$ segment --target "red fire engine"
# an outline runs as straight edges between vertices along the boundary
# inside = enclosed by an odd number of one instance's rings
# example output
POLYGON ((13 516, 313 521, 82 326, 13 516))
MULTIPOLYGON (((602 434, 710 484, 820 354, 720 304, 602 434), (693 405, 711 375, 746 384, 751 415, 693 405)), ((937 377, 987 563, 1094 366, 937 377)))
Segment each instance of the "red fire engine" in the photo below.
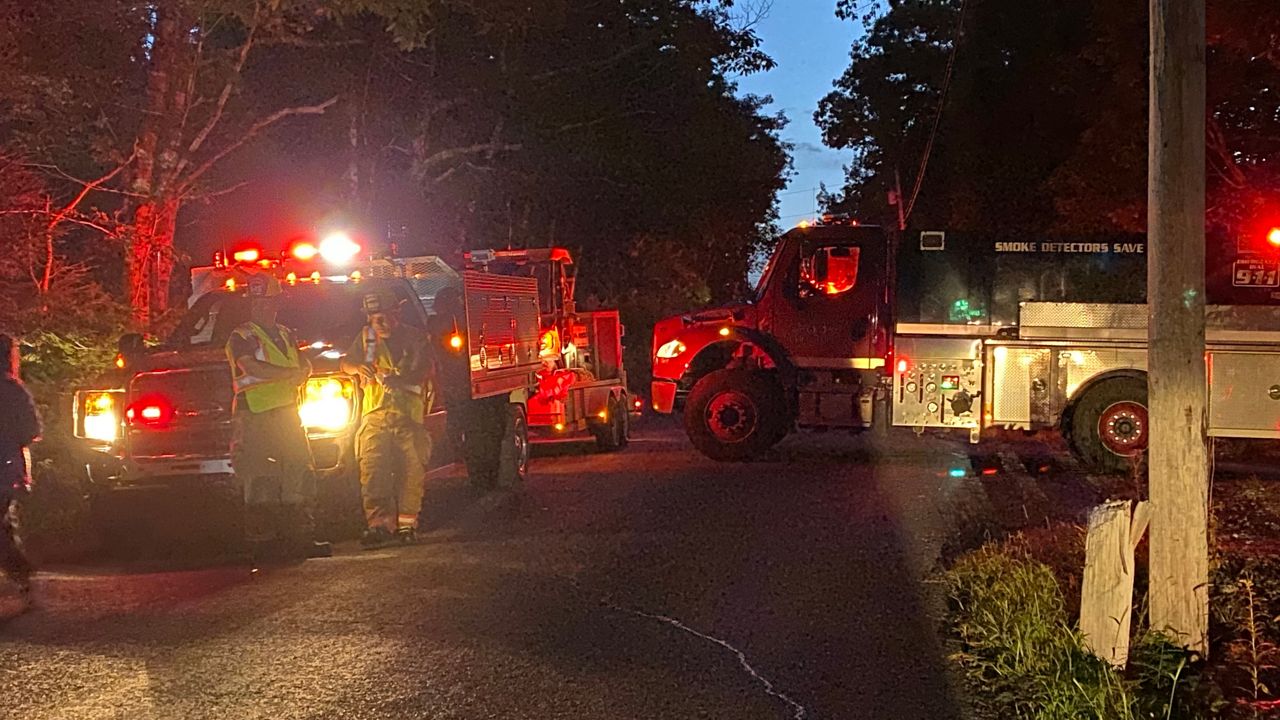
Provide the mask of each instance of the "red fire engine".
POLYGON ((629 396, 623 362, 623 328, 617 310, 578 310, 574 297, 576 267, 569 252, 562 248, 539 248, 514 250, 474 251, 466 255, 466 267, 502 275, 536 278, 541 306, 541 337, 539 355, 542 364, 535 393, 528 400, 530 436, 544 441, 593 436, 601 451, 619 450, 628 443, 630 413, 636 409, 629 396))

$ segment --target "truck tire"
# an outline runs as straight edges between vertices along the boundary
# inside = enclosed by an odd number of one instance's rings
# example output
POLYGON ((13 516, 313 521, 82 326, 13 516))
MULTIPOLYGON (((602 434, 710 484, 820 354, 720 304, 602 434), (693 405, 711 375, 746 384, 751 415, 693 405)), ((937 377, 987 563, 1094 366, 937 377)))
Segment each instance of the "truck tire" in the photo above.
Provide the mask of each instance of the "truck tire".
POLYGON ((608 422, 595 430, 596 447, 602 452, 612 452, 620 450, 628 444, 628 419, 624 407, 615 400, 610 400, 607 407, 608 422))
POLYGON ((460 414, 464 416, 462 424, 462 453, 470 485, 477 490, 491 490, 497 486, 506 420, 506 399, 501 397, 501 405, 496 404, 495 397, 468 401, 460 414))
POLYGON ((785 398, 781 387, 770 375, 747 369, 721 369, 704 376, 693 388, 686 403, 684 417, 686 431, 694 446, 707 457, 720 461, 745 461, 762 456, 785 436, 789 428, 785 398))
POLYGON ((1120 377, 1101 381, 1087 390, 1084 396, 1078 401, 1064 430, 1069 445, 1081 463, 1094 472, 1114 474, 1129 472, 1146 453, 1149 440, 1148 393, 1145 379, 1133 377, 1120 377))
POLYGON ((499 460, 497 484, 500 488, 511 488, 519 486, 527 480, 531 447, 529 441, 526 409, 522 405, 508 404, 508 423, 505 429, 499 460))

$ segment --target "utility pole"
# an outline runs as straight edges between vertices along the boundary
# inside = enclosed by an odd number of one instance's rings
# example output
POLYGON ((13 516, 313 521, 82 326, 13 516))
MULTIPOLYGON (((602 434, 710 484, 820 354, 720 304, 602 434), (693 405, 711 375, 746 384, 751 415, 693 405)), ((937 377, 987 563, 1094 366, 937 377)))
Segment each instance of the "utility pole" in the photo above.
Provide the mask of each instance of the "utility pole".
POLYGON ((1150 0, 1151 13, 1148 297, 1150 424, 1150 626, 1187 648, 1203 654, 1207 652, 1208 598, 1208 511, 1209 461, 1206 437, 1207 395, 1205 351, 1205 237, 1206 35, 1205 0, 1150 0))

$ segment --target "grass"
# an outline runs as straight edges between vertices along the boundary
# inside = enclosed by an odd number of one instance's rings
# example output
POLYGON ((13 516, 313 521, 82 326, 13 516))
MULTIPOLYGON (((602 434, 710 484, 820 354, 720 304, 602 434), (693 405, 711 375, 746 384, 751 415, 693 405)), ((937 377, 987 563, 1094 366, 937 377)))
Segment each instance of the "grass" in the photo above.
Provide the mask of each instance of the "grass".
POLYGON ((989 545, 960 558, 945 575, 952 608, 951 625, 959 650, 953 655, 978 695, 978 712, 987 717, 1051 720, 1135 720, 1139 718, 1207 718, 1212 704, 1188 655, 1157 635, 1139 630, 1127 671, 1119 672, 1089 653, 1068 612, 1059 577, 1053 569, 1032 557, 1024 538, 989 545))

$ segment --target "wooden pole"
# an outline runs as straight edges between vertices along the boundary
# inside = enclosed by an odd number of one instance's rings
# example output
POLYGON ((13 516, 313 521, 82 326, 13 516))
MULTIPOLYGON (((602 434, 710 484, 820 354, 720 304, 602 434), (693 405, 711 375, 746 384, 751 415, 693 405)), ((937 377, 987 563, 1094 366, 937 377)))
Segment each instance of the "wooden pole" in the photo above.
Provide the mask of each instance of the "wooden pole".
POLYGON ((1207 651, 1208 595, 1208 455, 1206 438, 1205 291, 1205 135, 1206 131, 1205 0, 1150 0, 1151 18, 1148 295, 1149 299, 1150 475, 1150 611, 1151 627, 1200 654, 1207 651))
POLYGON ((1132 503, 1126 500, 1109 502, 1093 509, 1089 515, 1086 545, 1086 563, 1083 575, 1080 617, 1080 629, 1087 647, 1097 656, 1118 668, 1126 667, 1129 652, 1135 571, 1134 558, 1136 548, 1147 530, 1149 519, 1149 503, 1139 502, 1131 511, 1132 503))

